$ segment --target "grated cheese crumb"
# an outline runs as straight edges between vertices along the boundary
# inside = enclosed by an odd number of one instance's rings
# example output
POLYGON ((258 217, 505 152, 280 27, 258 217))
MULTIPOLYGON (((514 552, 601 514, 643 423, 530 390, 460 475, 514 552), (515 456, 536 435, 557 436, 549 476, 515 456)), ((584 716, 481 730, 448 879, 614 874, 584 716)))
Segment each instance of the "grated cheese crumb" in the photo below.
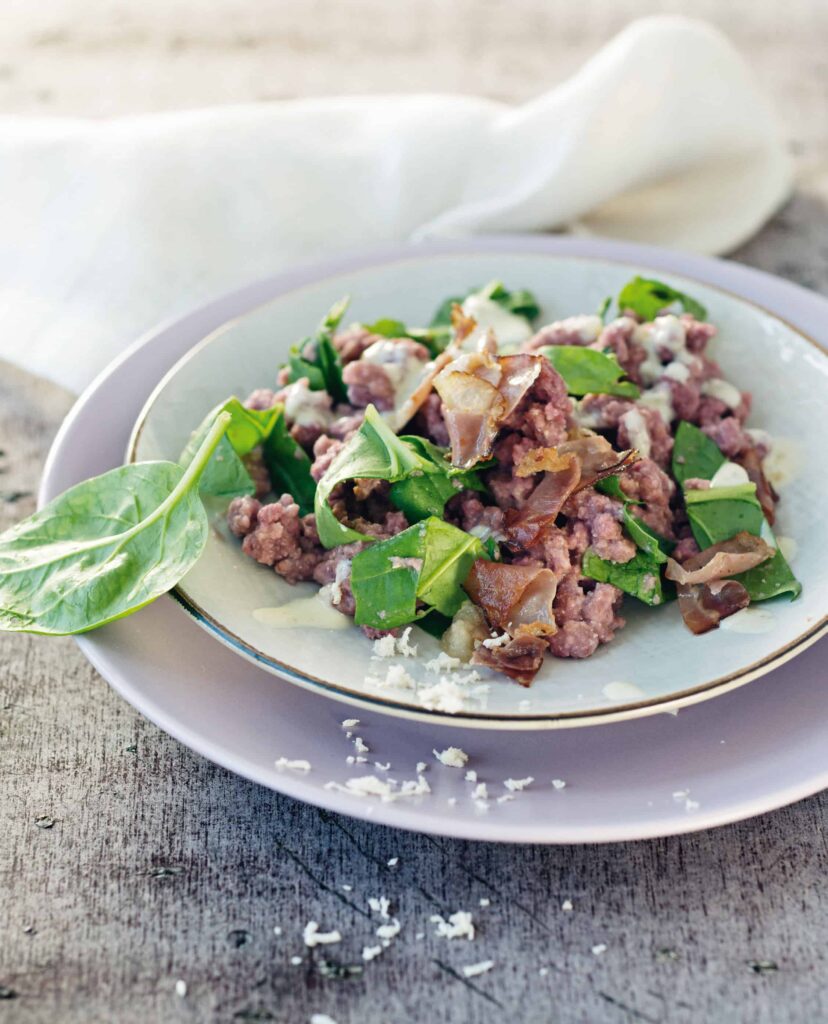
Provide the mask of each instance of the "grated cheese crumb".
POLYGON ((497 797, 496 803, 503 804, 507 802, 513 801, 515 798, 514 794, 508 793, 497 797))
POLYGON ((463 975, 467 978, 478 976, 491 970, 495 963, 491 959, 474 964, 461 967, 463 975))
POLYGON ((346 719, 342 721, 341 726, 346 729, 350 729, 355 727, 361 723, 359 719, 352 718, 350 719, 346 719))
POLYGON ((391 767, 391 762, 384 763, 378 762, 374 762, 374 767, 381 771, 388 771, 391 767))
POLYGON ((314 1013, 311 1017, 310 1024, 338 1024, 335 1020, 327 1014, 321 1013, 314 1013))
POLYGON ((391 858, 387 861, 387 866, 392 867, 396 866, 399 862, 399 858, 400 857, 396 856, 391 858))
POLYGON ((295 966, 300 965, 303 961, 301 956, 292 956, 290 959, 290 963, 295 966))
POLYGON ((273 932, 275 936, 281 936, 282 932, 282 927, 277 925, 273 927, 273 932))
POLYGON ((548 970, 550 970, 546 967, 541 967, 538 972, 540 977, 544 977, 548 974, 548 970))
POLYGON ((360 736, 358 736, 353 739, 354 746, 357 752, 361 754, 367 753, 370 749, 360 736))
POLYGON ((551 779, 552 785, 556 790, 562 790, 566 788, 567 784, 564 780, 560 779, 551 779))
POLYGON ((477 782, 478 778, 477 772, 474 770, 468 770, 464 777, 465 781, 472 782, 477 782))
POLYGON ((182 979, 178 979, 175 984, 175 992, 177 996, 181 998, 185 998, 187 994, 187 983, 182 979))
POLYGON ((389 940, 398 935, 401 929, 401 925, 398 919, 393 919, 388 924, 380 925, 376 930, 376 934, 380 939, 389 940))
POLYGON ((431 915, 429 920, 437 925, 435 932, 437 936, 450 939, 459 938, 465 938, 471 941, 476 935, 471 913, 466 911, 457 911, 449 916, 448 921, 438 914, 431 915))
POLYGON ((480 782, 475 787, 472 793, 472 799, 484 801, 488 799, 488 789, 486 783, 480 782))
POLYGON ((347 892, 351 892, 353 890, 353 886, 349 884, 343 884, 341 887, 343 891, 347 892))
POLYGON ((522 779, 515 779, 511 778, 504 780, 503 785, 509 790, 513 792, 522 790, 529 786, 534 781, 534 777, 527 777, 522 779))
POLYGON ((367 962, 373 960, 382 953, 382 945, 377 945, 375 946, 365 946, 362 951, 362 959, 367 962))
POLYGON ((373 643, 373 650, 372 657, 377 659, 390 658, 395 656, 397 652, 396 638, 393 635, 389 634, 376 639, 373 643))
POLYGON ((562 911, 567 912, 571 912, 573 909, 573 902, 569 899, 565 899, 561 905, 562 911))
POLYGON ((302 759, 298 759, 292 760, 285 757, 280 757, 275 762, 276 769, 286 769, 300 771, 311 771, 311 765, 309 761, 302 759))
POLYGON ((491 902, 489 898, 484 897, 479 899, 479 907, 489 907, 491 902))
POLYGON ((459 668, 464 663, 458 658, 454 657, 443 651, 441 651, 435 658, 431 659, 424 664, 427 671, 439 674, 442 672, 450 672, 459 668))
POLYGON ((446 677, 441 677, 440 681, 432 686, 422 687, 417 694, 420 703, 429 710, 441 711, 450 714, 458 714, 465 706, 466 695, 460 686, 446 677))
POLYGON ((427 768, 427 764, 421 761, 417 763, 416 768, 417 774, 422 774, 427 768))
POLYGON ((595 955, 601 955, 606 951, 607 947, 605 943, 599 943, 591 947, 591 952, 595 955))
POLYGON ((303 940, 306 946, 312 948, 318 945, 324 945, 337 943, 341 942, 342 938, 341 934, 337 929, 327 933, 320 932, 318 923, 314 921, 309 921, 305 927, 303 933, 303 940))
POLYGON ((504 632, 502 635, 496 635, 482 640, 482 645, 487 648, 492 649, 498 648, 507 644, 510 640, 509 634, 504 632))
POLYGON ((433 750, 433 754, 438 761, 445 766, 449 767, 460 768, 464 767, 468 760, 468 756, 461 748, 451 746, 440 752, 433 750))
POLYGON ((399 654, 404 657, 416 657, 418 650, 418 645, 410 643, 410 638, 412 631, 412 627, 408 626, 397 641, 396 647, 399 654))
POLYGON ((368 902, 369 908, 380 915, 384 919, 389 919, 390 900, 384 896, 379 897, 369 897, 368 902))
POLYGON ((700 806, 699 802, 691 799, 687 799, 684 804, 686 812, 692 812, 698 810, 700 806))

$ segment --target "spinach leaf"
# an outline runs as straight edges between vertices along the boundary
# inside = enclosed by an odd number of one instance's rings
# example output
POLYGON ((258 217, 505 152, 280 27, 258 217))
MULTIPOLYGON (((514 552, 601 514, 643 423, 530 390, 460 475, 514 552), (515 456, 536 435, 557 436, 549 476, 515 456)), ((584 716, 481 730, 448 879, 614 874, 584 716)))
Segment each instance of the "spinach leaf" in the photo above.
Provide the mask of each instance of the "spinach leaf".
POLYGON ((59 635, 82 633, 134 612, 175 586, 199 558, 207 538, 208 520, 198 492, 199 480, 230 424, 230 414, 219 414, 186 469, 164 460, 124 466, 76 485, 0 537, 0 629, 59 635))
POLYGON ((623 519, 624 525, 629 535, 639 549, 648 555, 659 564, 665 563, 674 546, 671 542, 653 530, 642 520, 635 516, 629 511, 629 507, 625 504, 623 511, 623 519))
POLYGON ((316 489, 315 507, 320 540, 324 546, 331 547, 357 540, 372 539, 340 523, 329 508, 328 497, 335 486, 345 481, 360 478, 382 479, 391 483, 390 496, 395 506, 405 513, 410 522, 417 522, 433 515, 442 516, 446 502, 462 489, 486 490, 475 471, 457 469, 449 464, 442 449, 421 437, 395 435, 373 406, 369 406, 362 425, 336 456, 316 489))
POLYGON ((495 280, 482 287, 471 288, 464 296, 453 296, 444 300, 435 313, 431 321, 431 327, 451 327, 451 309, 454 304, 461 304, 472 294, 496 302, 509 312, 522 317, 531 322, 540 315, 540 307, 533 293, 525 289, 510 292, 500 281, 495 280))
POLYGON ((693 535, 702 550, 712 545, 728 539, 743 530, 758 536, 764 522, 764 515, 755 493, 755 484, 742 484, 734 487, 716 488, 705 490, 689 490, 684 493, 687 513, 693 535))
POLYGON ((439 355, 447 346, 451 339, 451 328, 447 325, 425 328, 411 327, 400 321, 389 318, 383 318, 372 324, 363 324, 366 330, 383 337, 392 338, 410 338, 426 346, 433 358, 439 355))
POLYGON ((334 304, 322 320, 315 335, 305 339, 291 348, 288 365, 290 383, 306 377, 312 390, 323 390, 329 393, 335 402, 345 402, 347 398, 347 391, 342 378, 342 365, 340 357, 333 343, 333 333, 341 321, 350 300, 346 297, 334 304))
MULTIPOLYGON (((487 491, 476 470, 466 470, 455 467, 447 460, 445 451, 423 437, 412 435, 404 435, 399 439, 412 447, 423 459, 426 465, 422 474, 413 474, 406 479, 393 484, 390 490, 390 497, 394 505, 413 523, 432 515, 442 517, 446 502, 460 491, 466 489, 481 492, 487 491)), ((483 469, 488 468, 494 463, 490 461, 481 465, 483 469)))
POLYGON ((264 459, 275 493, 287 492, 291 494, 299 506, 302 516, 313 511, 316 484, 311 474, 311 461, 308 455, 289 433, 285 420, 283 406, 277 405, 275 409, 277 413, 262 447, 264 459))
POLYGON ((597 481, 593 486, 600 492, 617 499, 627 504, 639 505, 643 504, 643 502, 629 498, 620 487, 620 478, 616 475, 612 475, 597 481))
POLYGON ((793 573, 778 546, 775 554, 767 561, 744 573, 732 577, 744 585, 753 601, 761 601, 788 593, 792 600, 801 594, 802 586, 793 573))
POLYGON ((765 600, 788 592, 792 599, 798 596, 802 588, 778 547, 772 532, 766 521, 755 491, 753 483, 698 491, 690 490, 685 493, 686 508, 693 534, 701 549, 732 537, 742 529, 762 537, 777 550, 771 559, 748 571, 732 577, 744 585, 753 601, 765 600))
POLYGON ((431 517, 385 541, 377 542, 354 557, 351 569, 351 585, 356 604, 355 623, 381 629, 391 629, 414 621, 432 610, 451 618, 466 598, 461 586, 476 559, 484 556, 483 546, 478 539, 435 517, 431 517))
POLYGON ((341 523, 330 508, 329 497, 334 488, 340 483, 358 478, 379 479, 394 483, 418 472, 429 472, 429 464, 405 442, 395 435, 373 405, 368 405, 361 427, 337 454, 317 486, 315 497, 316 523, 321 543, 328 548, 352 542, 373 539, 341 523))
POLYGON ((632 399, 639 397, 640 393, 638 386, 629 381, 621 381, 624 371, 614 354, 605 353, 579 346, 557 345, 543 348, 542 353, 550 362, 563 379, 570 395, 581 396, 591 393, 615 395, 632 399))
POLYGON ((706 319, 707 313, 706 308, 696 300, 661 281, 636 276, 622 288, 617 300, 619 310, 630 309, 645 320, 652 320, 663 310, 674 303, 679 303, 684 310, 700 320, 706 319))
POLYGON ((229 423, 236 423, 235 435, 241 446, 241 451, 237 452, 227 434, 223 435, 200 477, 199 488, 201 495, 228 498, 253 494, 256 488, 240 457, 250 451, 258 441, 246 447, 256 429, 257 420, 243 415, 249 412, 233 397, 210 411, 196 430, 192 434, 179 459, 179 465, 183 468, 189 466, 215 421, 217 416, 223 413, 230 417, 229 423))
POLYGON ((582 564, 583 575, 601 582, 610 583, 648 605, 655 606, 664 603, 664 599, 659 562, 645 551, 638 551, 632 560, 626 563, 618 563, 600 558, 590 547, 584 554, 582 564))
POLYGON ((726 459, 716 444, 697 427, 686 421, 681 421, 677 427, 672 457, 672 474, 682 487, 687 479, 694 478, 710 480, 726 459))

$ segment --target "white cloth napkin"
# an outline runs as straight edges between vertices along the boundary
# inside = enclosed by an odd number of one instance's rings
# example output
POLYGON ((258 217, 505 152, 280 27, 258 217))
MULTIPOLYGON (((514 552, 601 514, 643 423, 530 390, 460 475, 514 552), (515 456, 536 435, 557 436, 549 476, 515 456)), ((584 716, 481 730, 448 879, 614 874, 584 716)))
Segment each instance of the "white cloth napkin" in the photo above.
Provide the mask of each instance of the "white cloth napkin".
POLYGON ((568 81, 525 105, 514 107, 482 99, 439 95, 336 98, 129 117, 104 122, 0 117, 0 356, 77 391, 137 336, 163 318, 183 312, 216 294, 296 263, 323 259, 338 250, 437 234, 564 229, 715 253, 728 251, 751 235, 790 193, 791 171, 768 107, 748 66, 721 33, 705 23, 679 17, 655 17, 632 23, 568 81))

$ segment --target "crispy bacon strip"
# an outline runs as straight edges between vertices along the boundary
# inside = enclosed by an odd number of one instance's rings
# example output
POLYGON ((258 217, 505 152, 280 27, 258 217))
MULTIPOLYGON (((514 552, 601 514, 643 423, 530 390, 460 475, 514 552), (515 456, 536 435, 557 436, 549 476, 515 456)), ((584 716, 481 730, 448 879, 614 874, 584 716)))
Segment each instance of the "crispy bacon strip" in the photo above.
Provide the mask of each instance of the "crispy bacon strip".
POLYGON ((775 521, 775 506, 778 499, 778 494, 766 477, 763 470, 762 461, 755 447, 751 447, 734 460, 746 470, 749 480, 756 485, 756 494, 768 523, 772 526, 775 521))
POLYGON ((685 623, 694 634, 699 635, 718 627, 721 620, 748 606, 750 602, 749 594, 744 586, 736 580, 719 580, 704 584, 678 584, 677 591, 679 608, 685 623))
POLYGON ((537 566, 508 564, 477 559, 463 586, 476 605, 482 607, 491 626, 508 632, 511 637, 526 636, 549 636, 557 631, 553 608, 557 587, 557 578, 551 570, 537 566))
POLYGON ((581 479, 581 465, 579 459, 572 453, 561 458, 561 469, 546 472, 543 478, 520 509, 507 511, 505 523, 508 542, 515 550, 524 549, 531 546, 546 527, 552 525, 569 497, 579 486, 581 479))
POLYGON ((498 361, 501 369, 502 375, 499 385, 499 390, 505 402, 504 420, 512 413, 534 384, 540 375, 542 369, 543 357, 536 356, 526 353, 520 353, 501 357, 498 361))
POLYGON ((687 559, 682 565, 671 558, 667 559, 665 575, 669 579, 683 585, 705 584, 744 572, 755 567, 773 556, 775 550, 763 540, 745 531, 741 531, 732 538, 709 547, 687 559))
POLYGON ((477 646, 472 657, 472 663, 494 669, 508 676, 524 687, 530 686, 542 664, 547 647, 546 643, 538 637, 525 634, 513 639, 503 646, 490 649, 481 645, 477 646))
POLYGON ((634 449, 617 452, 605 437, 596 434, 585 436, 564 442, 557 446, 558 454, 575 454, 581 463, 581 479, 578 490, 591 485, 608 476, 622 473, 640 459, 639 453, 634 449))
POLYGON ((434 379, 434 387, 443 401, 443 411, 451 445, 453 465, 468 469, 490 456, 495 438, 503 422, 528 392, 541 372, 542 357, 525 354, 495 358, 485 343, 479 351, 459 354, 434 379))

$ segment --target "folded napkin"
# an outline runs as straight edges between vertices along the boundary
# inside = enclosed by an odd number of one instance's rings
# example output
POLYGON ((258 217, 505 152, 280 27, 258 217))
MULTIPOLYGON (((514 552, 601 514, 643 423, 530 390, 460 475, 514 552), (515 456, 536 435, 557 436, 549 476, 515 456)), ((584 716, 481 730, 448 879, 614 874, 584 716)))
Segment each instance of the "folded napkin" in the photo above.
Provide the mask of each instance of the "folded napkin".
POLYGON ((293 264, 321 259, 338 250, 437 235, 566 229, 714 253, 727 251, 749 237, 788 195, 792 174, 768 107, 746 63, 720 33, 705 23, 679 17, 655 17, 632 23, 567 82, 517 108, 478 98, 437 95, 334 98, 129 117, 104 122, 0 117, 0 356, 77 391, 142 331, 217 294, 293 264))

